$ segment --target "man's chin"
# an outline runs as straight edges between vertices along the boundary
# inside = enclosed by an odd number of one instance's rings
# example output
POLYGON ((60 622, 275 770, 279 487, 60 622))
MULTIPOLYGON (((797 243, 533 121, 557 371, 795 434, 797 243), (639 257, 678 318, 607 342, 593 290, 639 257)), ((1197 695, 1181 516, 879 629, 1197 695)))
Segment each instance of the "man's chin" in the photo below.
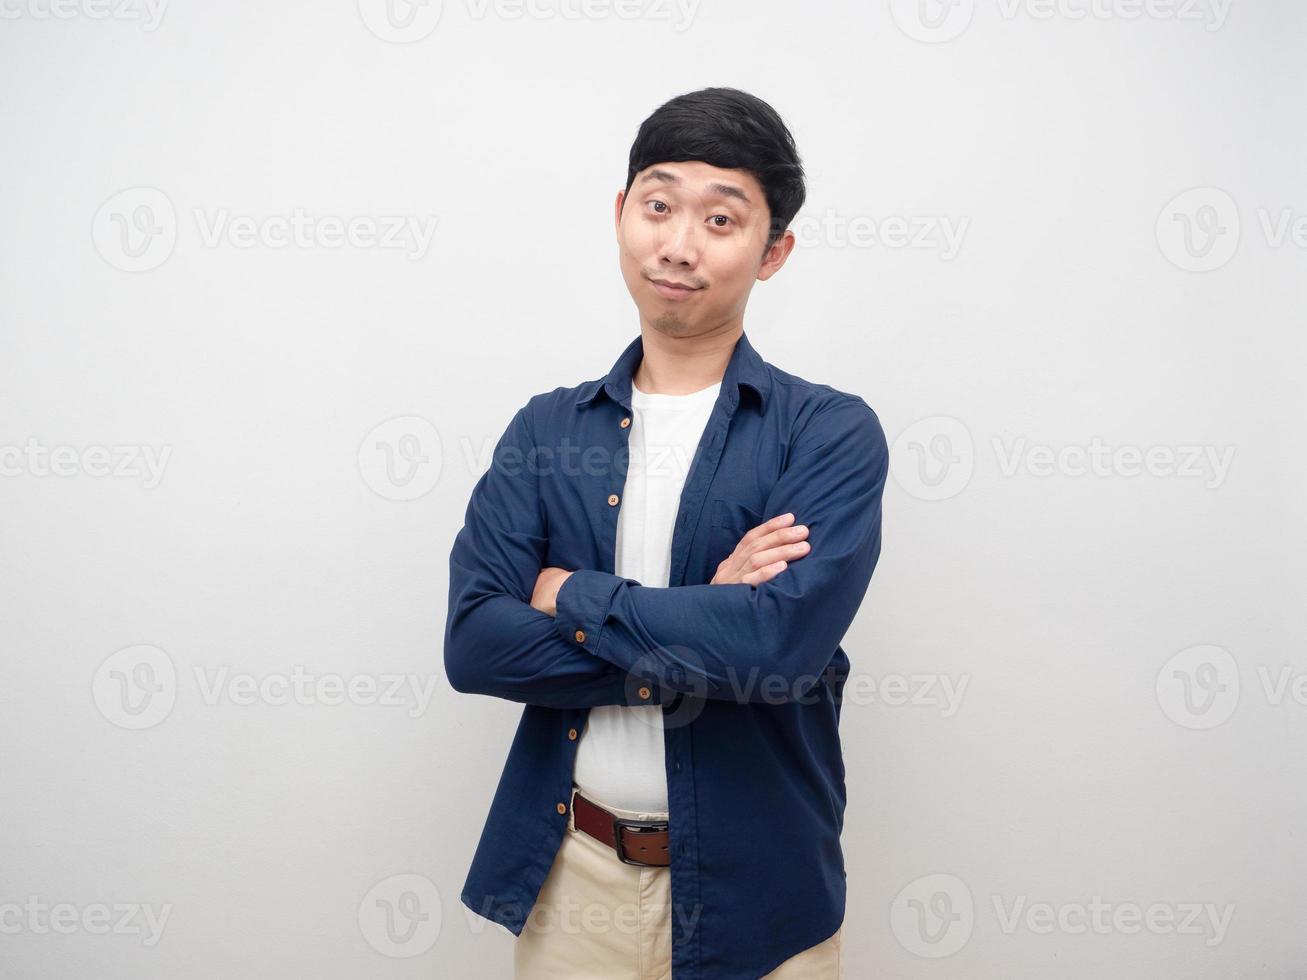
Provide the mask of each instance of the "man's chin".
POLYGON ((693 324, 676 312, 660 311, 649 318, 650 325, 660 333, 673 337, 685 336, 693 332, 693 324))

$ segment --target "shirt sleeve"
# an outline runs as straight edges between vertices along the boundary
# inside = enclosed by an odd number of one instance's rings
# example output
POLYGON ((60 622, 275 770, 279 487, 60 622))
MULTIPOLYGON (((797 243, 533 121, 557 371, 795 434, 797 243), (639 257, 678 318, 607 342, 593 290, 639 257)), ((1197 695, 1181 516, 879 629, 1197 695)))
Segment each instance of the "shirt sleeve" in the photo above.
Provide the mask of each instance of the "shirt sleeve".
POLYGON ((490 467, 474 486, 462 526, 455 538, 449 559, 449 596, 444 638, 445 674, 454 690, 554 708, 578 708, 612 704, 659 704, 664 692, 651 684, 651 698, 641 699, 634 680, 620 667, 593 656, 555 630, 555 618, 530 606, 534 585, 547 555, 547 527, 539 492, 529 401, 513 418, 495 447, 490 467))
POLYGON ((806 524, 811 550, 763 584, 694 585, 659 588, 593 570, 576 570, 559 589, 555 625, 559 636, 600 659, 678 691, 719 699, 775 703, 804 698, 832 659, 864 597, 880 554, 882 496, 888 469, 888 448, 877 414, 856 395, 813 415, 795 442, 791 459, 766 500, 765 519, 793 511, 796 524, 806 524))

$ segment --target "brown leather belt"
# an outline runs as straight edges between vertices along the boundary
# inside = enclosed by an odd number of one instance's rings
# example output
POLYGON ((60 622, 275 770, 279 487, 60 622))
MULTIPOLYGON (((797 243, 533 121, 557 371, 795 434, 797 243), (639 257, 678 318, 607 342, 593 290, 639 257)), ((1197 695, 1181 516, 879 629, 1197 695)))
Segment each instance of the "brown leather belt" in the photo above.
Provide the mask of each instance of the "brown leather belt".
POLYGON ((615 850, 619 859, 625 863, 640 866, 670 866, 669 825, 668 820, 639 820, 620 817, 581 795, 579 791, 573 790, 572 803, 575 826, 615 850))

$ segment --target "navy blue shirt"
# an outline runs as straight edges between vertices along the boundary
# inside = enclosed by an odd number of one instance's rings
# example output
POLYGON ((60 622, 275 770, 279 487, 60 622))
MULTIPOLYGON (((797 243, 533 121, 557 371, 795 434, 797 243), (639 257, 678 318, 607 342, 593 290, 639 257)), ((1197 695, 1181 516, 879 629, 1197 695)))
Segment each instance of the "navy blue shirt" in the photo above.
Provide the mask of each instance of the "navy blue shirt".
POLYGON ((460 898, 469 909, 520 936, 566 831, 576 752, 591 706, 662 705, 668 797, 674 980, 756 980, 792 956, 831 937, 845 917, 846 879, 840 842, 847 794, 838 723, 849 659, 840 645, 867 591, 881 548, 881 505, 889 454, 879 418, 861 397, 793 376, 763 361, 741 332, 682 490, 672 539, 669 587, 651 587, 613 574, 618 516, 629 454, 631 378, 643 355, 642 337, 633 339, 605 377, 535 395, 512 417, 471 497, 451 552, 443 663, 453 689, 512 700, 525 706, 460 898), (762 585, 708 583, 747 530, 787 511, 809 528, 810 551, 762 585), (530 607, 536 577, 546 565, 574 571, 558 592, 555 617, 530 607))

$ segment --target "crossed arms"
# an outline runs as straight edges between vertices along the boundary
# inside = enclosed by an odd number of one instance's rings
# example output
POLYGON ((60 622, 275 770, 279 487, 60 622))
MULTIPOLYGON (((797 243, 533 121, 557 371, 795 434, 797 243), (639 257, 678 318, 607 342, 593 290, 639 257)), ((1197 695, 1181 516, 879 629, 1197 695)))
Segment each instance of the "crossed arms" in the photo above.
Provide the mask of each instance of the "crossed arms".
POLYGON ((860 398, 846 397, 817 409, 794 439, 789 462, 767 498, 763 517, 790 512, 808 528, 809 552, 766 581, 648 588, 633 580, 591 569, 573 570, 557 591, 555 616, 530 605, 547 553, 547 528, 536 475, 529 467, 500 465, 504 452, 528 453, 535 445, 531 401, 516 413, 497 444, 491 466, 476 484, 450 555, 449 605, 444 638, 444 664, 453 689, 557 708, 662 703, 679 691, 711 698, 776 702, 804 696, 830 661, 864 597, 881 550, 881 497, 888 468, 888 448, 877 416, 860 398), (640 699, 638 677, 654 696, 640 699))

